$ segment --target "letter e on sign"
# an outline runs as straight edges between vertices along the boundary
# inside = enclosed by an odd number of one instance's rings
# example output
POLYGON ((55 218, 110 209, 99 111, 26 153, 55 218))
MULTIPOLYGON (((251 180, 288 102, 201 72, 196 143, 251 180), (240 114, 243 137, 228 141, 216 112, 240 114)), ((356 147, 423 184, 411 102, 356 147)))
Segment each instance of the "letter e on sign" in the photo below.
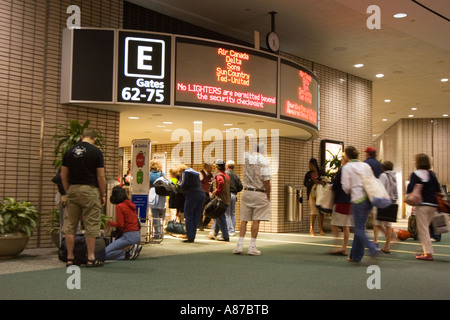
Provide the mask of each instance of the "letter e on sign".
POLYGON ((124 56, 124 75, 127 77, 135 77, 157 79, 164 79, 165 73, 165 43, 163 40, 146 38, 130 37, 125 37, 124 56))

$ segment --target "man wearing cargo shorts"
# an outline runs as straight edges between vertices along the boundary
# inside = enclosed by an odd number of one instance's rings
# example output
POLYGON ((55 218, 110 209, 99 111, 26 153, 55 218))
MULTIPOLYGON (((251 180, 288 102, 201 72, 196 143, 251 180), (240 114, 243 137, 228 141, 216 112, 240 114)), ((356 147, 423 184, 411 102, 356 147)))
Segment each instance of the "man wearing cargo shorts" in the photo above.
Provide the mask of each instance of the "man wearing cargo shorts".
POLYGON ((269 221, 270 217, 270 205, 271 173, 268 159, 262 155, 266 152, 264 144, 258 144, 255 148, 255 152, 245 152, 244 157, 244 190, 240 210, 240 218, 241 222, 240 229, 240 237, 237 245, 233 252, 235 254, 239 254, 243 252, 243 244, 248 221, 252 221, 251 232, 251 238, 250 245, 247 252, 248 255, 261 255, 261 253, 256 247, 256 240, 259 230, 260 221, 269 221))
POLYGON ((97 131, 93 129, 86 129, 82 137, 82 142, 72 147, 65 153, 62 164, 61 173, 61 177, 67 197, 63 230, 65 237, 67 252, 67 266, 74 264, 74 254, 75 236, 78 224, 82 217, 85 230, 85 236, 88 254, 87 267, 102 266, 104 263, 95 259, 95 246, 96 238, 99 234, 102 208, 105 204, 106 190, 106 182, 104 172, 104 159, 101 150, 94 145, 97 138, 97 131))

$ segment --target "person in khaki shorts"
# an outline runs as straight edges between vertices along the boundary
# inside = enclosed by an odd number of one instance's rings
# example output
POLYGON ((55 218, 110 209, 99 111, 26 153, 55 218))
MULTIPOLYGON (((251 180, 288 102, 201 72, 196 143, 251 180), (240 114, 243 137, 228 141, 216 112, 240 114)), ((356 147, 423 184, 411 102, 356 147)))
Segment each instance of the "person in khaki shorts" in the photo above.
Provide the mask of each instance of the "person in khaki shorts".
POLYGON ((81 218, 83 218, 88 257, 87 267, 93 267, 102 266, 104 263, 95 259, 95 244, 96 238, 99 234, 102 209, 105 203, 106 182, 104 172, 104 160, 103 155, 100 149, 94 145, 97 137, 97 131, 93 129, 86 129, 82 137, 82 141, 68 150, 63 157, 61 172, 61 177, 63 185, 67 195, 67 199, 63 229, 65 236, 67 251, 67 261, 66 266, 74 265, 74 254, 75 236, 78 224, 81 218))
POLYGON ((239 254, 243 252, 243 244, 248 221, 252 221, 250 245, 246 254, 258 256, 262 254, 256 247, 256 240, 259 231, 260 221, 269 221, 270 217, 270 205, 271 173, 268 159, 264 157, 265 147, 263 144, 257 144, 254 152, 245 152, 244 157, 244 193, 242 197, 240 212, 240 220, 241 220, 239 240, 237 245, 232 254, 239 254))

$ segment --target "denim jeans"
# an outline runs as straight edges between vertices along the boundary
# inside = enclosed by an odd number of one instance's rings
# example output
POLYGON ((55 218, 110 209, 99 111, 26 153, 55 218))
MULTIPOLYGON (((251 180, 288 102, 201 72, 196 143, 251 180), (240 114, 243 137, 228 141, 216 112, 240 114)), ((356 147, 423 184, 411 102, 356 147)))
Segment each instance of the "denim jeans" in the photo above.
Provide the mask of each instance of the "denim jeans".
POLYGON ((350 255, 350 259, 356 262, 358 262, 364 257, 365 247, 368 247, 371 253, 374 254, 377 250, 377 248, 373 242, 369 240, 366 234, 365 230, 367 219, 371 211, 372 207, 371 203, 367 200, 360 203, 352 203, 351 208, 354 220, 354 238, 350 255))
POLYGON ((134 244, 140 244, 140 231, 132 231, 130 232, 125 232, 121 237, 110 244, 105 248, 106 256, 106 260, 125 260, 125 248, 134 244))
POLYGON ((236 201, 237 199, 236 194, 232 193, 231 194, 231 199, 230 204, 225 213, 226 221, 228 228, 228 233, 235 233, 235 226, 236 222, 235 217, 235 211, 236 201))
POLYGON ((204 191, 200 192, 195 192, 187 193, 185 196, 184 213, 185 217, 186 231, 188 239, 195 239, 198 224, 200 217, 202 213, 202 205, 204 198, 204 191))
POLYGON ((220 218, 215 219, 213 224, 212 228, 214 231, 215 235, 217 235, 220 229, 222 233, 222 237, 225 239, 229 239, 229 230, 227 218, 226 219, 226 214, 224 214, 219 217, 220 218))

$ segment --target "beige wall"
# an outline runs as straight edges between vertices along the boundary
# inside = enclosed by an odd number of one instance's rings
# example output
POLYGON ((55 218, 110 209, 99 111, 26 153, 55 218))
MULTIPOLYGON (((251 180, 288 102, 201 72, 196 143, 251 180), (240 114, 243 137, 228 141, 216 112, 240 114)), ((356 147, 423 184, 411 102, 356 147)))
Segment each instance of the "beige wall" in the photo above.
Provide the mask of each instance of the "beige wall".
MULTIPOLYGON (((392 126, 376 139, 376 145, 379 151, 378 159, 387 160, 394 162, 394 170, 400 174, 401 180, 397 182, 401 184, 401 193, 403 198, 406 190, 406 183, 409 179, 411 172, 415 170, 414 163, 414 156, 419 153, 424 153, 430 156, 432 160, 433 169, 437 176, 441 184, 446 184, 450 187, 450 165, 449 161, 450 135, 450 119, 401 119, 392 126)), ((401 201, 403 217, 406 215, 405 207, 401 201)))
POLYGON ((78 5, 81 9, 81 27, 107 27, 120 28, 122 24, 122 1, 76 0, 65 1, 55 0, 1 0, 0 5, 0 92, 0 143, 2 147, 0 154, 0 197, 14 197, 20 200, 28 200, 42 212, 41 226, 29 243, 29 247, 50 247, 51 241, 48 233, 49 227, 44 224, 49 218, 49 212, 55 208, 54 201, 56 189, 51 179, 55 173, 52 163, 53 159, 52 153, 55 144, 49 140, 55 132, 55 126, 67 126, 68 120, 77 119, 82 123, 87 119, 91 120, 91 126, 100 129, 106 140, 108 154, 114 157, 105 163, 107 171, 114 176, 116 171, 115 159, 118 149, 119 113, 74 106, 63 106, 59 104, 62 29, 66 26, 66 21, 69 16, 66 12, 68 5, 78 5))

